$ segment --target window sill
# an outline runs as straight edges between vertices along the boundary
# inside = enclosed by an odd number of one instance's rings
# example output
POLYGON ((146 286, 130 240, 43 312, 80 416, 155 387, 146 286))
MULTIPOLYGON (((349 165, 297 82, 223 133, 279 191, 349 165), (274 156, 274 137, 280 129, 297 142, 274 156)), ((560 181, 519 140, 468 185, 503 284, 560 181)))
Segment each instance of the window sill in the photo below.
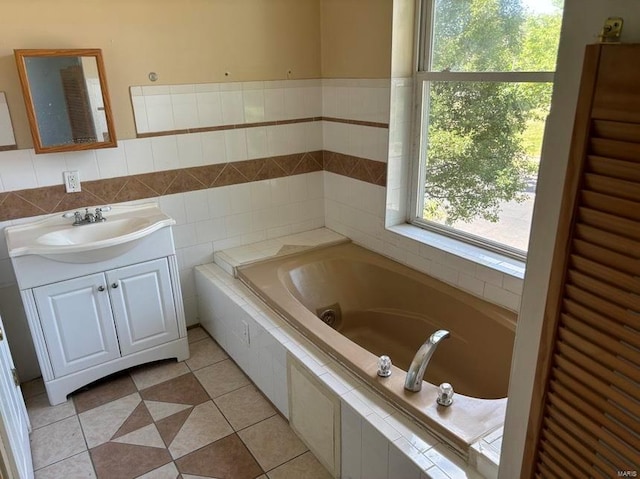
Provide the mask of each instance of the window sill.
POLYGON ((497 253, 489 251, 477 246, 473 245, 408 224, 402 224, 388 227, 388 231, 431 247, 459 257, 518 279, 523 279, 526 268, 526 263, 522 261, 497 253))

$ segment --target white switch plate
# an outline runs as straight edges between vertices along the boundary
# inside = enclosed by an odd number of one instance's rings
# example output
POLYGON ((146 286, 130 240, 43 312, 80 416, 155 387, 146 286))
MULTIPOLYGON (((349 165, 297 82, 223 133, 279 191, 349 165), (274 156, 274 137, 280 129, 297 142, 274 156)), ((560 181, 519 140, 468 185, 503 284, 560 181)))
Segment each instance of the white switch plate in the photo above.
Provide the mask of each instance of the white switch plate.
POLYGON ((81 185, 78 171, 66 171, 63 173, 64 177, 64 181, 67 193, 76 192, 81 192, 81 185))

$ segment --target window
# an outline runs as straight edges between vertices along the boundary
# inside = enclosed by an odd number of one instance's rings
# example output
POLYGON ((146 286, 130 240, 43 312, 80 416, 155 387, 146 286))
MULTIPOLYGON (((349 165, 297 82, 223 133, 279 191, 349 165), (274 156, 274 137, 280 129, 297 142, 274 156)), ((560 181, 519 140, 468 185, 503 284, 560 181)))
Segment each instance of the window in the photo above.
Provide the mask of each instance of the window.
POLYGON ((562 14, 562 0, 423 0, 421 8, 420 57, 416 78, 419 113, 416 130, 418 141, 412 216, 414 224, 520 259, 526 257, 544 126, 549 109, 562 14))

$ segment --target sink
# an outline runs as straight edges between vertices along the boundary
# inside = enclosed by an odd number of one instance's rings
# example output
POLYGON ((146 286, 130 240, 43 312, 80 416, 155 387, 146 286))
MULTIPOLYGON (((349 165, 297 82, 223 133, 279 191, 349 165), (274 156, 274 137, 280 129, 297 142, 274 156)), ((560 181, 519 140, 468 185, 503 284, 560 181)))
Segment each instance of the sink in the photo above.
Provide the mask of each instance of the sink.
POLYGON ((58 246, 87 244, 117 238, 134 232, 149 225, 145 218, 121 218, 102 222, 72 227, 46 233, 36 239, 36 242, 43 245, 58 246))
POLYGON ((163 213, 154 202, 141 205, 114 206, 110 212, 105 214, 107 221, 76 226, 72 226, 70 219, 62 218, 60 214, 50 216, 27 224, 5 228, 5 234, 10 257, 36 255, 62 262, 75 263, 88 263, 106 260, 117 256, 135 247, 138 242, 150 234, 160 229, 175 224, 175 220, 163 213))

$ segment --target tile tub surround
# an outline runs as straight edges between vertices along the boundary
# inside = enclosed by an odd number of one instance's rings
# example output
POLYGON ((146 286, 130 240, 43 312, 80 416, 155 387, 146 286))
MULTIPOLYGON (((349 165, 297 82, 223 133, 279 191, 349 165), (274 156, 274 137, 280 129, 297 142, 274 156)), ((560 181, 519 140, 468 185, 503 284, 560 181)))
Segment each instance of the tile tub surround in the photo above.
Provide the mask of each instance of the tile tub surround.
POLYGON ((193 363, 160 362, 123 372, 95 383, 74 394, 65 404, 50 407, 43 392, 27 397, 27 407, 33 425, 32 442, 36 478, 84 477, 89 478, 122 478, 195 477, 228 477, 251 479, 258 477, 286 477, 290 471, 298 471, 306 477, 329 479, 329 475, 273 407, 210 337, 200 327, 189 331, 193 363), (278 437, 278 450, 273 449, 273 437, 278 437), (217 383, 217 389, 211 390, 207 385, 217 383))
POLYGON ((237 280, 215 264, 196 267, 196 280, 202 326, 208 330, 225 350, 284 415, 288 416, 286 368, 287 361, 296 361, 310 372, 340 399, 342 414, 342 478, 367 479, 373 477, 395 479, 402 477, 419 479, 434 478, 459 478, 476 479, 481 477, 476 468, 456 454, 449 447, 377 396, 341 366, 305 339, 237 280), (250 344, 243 343, 241 329, 243 321, 249 328, 250 344))

